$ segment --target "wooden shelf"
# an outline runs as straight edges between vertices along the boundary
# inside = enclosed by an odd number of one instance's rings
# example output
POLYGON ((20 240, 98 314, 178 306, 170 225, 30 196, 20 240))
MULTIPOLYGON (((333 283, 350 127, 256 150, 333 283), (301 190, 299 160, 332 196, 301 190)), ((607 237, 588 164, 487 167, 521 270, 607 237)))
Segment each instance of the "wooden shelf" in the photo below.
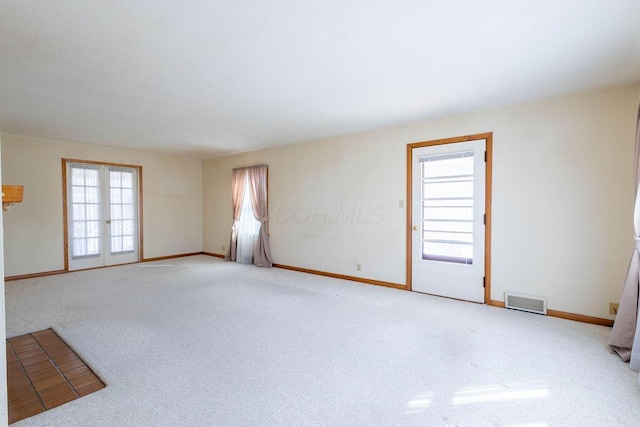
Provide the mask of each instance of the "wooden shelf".
POLYGON ((15 185, 2 185, 2 198, 3 210, 8 210, 8 207, 13 204, 22 202, 23 198, 23 193, 24 187, 15 185))

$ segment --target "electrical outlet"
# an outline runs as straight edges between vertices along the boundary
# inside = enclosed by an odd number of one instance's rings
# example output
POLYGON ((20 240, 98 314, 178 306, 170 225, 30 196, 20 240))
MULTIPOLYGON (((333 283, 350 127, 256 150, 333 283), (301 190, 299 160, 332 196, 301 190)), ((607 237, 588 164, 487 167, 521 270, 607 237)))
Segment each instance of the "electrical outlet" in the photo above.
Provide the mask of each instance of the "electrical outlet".
POLYGON ((400 199, 402 200, 399 200, 399 208, 404 208, 404 200, 400 199))
POLYGON ((610 302, 609 305, 609 313, 613 315, 617 315, 619 304, 610 302))
POLYGON ((359 264, 356 264, 356 269, 358 272, 361 271, 361 264, 357 263, 359 264))

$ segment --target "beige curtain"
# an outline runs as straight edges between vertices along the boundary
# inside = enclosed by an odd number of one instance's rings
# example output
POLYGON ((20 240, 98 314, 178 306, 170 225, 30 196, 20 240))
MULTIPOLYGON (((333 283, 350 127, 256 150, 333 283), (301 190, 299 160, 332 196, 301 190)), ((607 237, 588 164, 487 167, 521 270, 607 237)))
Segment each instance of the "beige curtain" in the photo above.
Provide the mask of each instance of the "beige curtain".
POLYGON ((270 251, 268 228, 267 191, 267 175, 268 171, 267 166, 261 165, 248 168, 248 175, 250 192, 254 216, 260 223, 260 230, 254 252, 254 265, 261 267, 271 267, 272 263, 270 251))
POLYGON ((635 165, 636 196, 634 213, 635 245, 636 246, 632 255, 618 311, 608 345, 626 361, 630 361, 630 367, 635 371, 640 371, 640 319, 638 315, 638 308, 640 304, 640 190, 639 186, 640 178, 640 106, 639 108, 637 122, 636 140, 634 161, 635 165))
POLYGON ((232 261, 236 261, 237 249, 238 225, 240 218, 244 194, 246 175, 246 169, 242 168, 243 169, 234 169, 232 176, 232 191, 233 213, 233 222, 230 241, 229 248, 225 257, 225 260, 232 261))

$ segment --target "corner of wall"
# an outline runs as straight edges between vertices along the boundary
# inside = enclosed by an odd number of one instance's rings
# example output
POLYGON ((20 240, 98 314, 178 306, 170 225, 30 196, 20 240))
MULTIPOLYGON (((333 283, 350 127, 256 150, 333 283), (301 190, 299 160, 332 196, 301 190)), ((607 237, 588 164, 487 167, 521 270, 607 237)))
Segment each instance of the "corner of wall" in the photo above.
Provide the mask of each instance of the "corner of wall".
MULTIPOLYGON (((4 265, 3 242, 3 212, 0 210, 0 339, 4 347, 6 347, 6 330, 4 290, 4 265)), ((6 359, 6 349, 0 353, 0 425, 8 425, 7 395, 6 359)), ((0 131, 0 165, 1 163, 1 145, 2 135, 0 131)), ((1 174, 1 165, 0 168, 0 184, 2 183, 1 174)))

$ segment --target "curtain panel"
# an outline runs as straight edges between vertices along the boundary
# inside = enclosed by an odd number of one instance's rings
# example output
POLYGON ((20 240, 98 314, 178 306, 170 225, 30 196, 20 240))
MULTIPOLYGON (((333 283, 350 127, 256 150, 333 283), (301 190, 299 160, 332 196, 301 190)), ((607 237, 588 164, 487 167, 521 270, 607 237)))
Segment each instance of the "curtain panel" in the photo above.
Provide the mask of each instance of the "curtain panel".
POLYGON ((270 251, 268 231, 267 189, 267 166, 263 165, 248 168, 249 186, 254 216, 260 223, 260 228, 258 237, 254 252, 254 265, 261 267, 271 267, 272 263, 270 251))
POLYGON ((232 176, 232 192, 233 214, 233 222, 229 246, 225 259, 228 261, 236 261, 237 251, 238 227, 239 222, 242 210, 242 203, 244 195, 245 186, 246 172, 244 169, 234 169, 232 176))
POLYGON ((251 167, 234 169, 232 183, 233 210, 234 220, 231 232, 231 239, 228 252, 225 259, 231 261, 236 261, 237 253, 238 226, 242 209, 242 202, 244 195, 245 180, 248 180, 253 215, 260 224, 257 240, 254 251, 254 265, 261 267, 272 267, 272 263, 269 240, 268 227, 267 186, 268 168, 265 164, 251 167))
POLYGON ((640 105, 639 107, 637 121, 634 162, 635 162, 635 182, 636 193, 634 213, 635 248, 632 254, 616 318, 609 341, 610 347, 625 361, 630 361, 630 368, 636 371, 640 371, 640 318, 637 313, 640 303, 640 179, 640 105))

